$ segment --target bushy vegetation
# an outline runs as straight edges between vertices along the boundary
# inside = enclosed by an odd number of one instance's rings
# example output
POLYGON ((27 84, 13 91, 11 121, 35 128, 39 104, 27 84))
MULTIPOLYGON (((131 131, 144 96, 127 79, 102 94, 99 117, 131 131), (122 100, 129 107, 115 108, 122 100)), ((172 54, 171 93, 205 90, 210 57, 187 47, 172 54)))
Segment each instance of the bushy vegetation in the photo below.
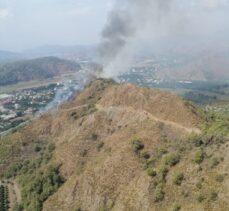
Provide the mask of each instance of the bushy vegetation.
POLYGON ((175 166, 176 164, 180 162, 180 155, 178 154, 173 154, 175 153, 171 154, 170 154, 166 156, 164 160, 165 164, 171 167, 171 166, 175 166))
POLYGON ((22 205, 17 203, 16 203, 13 208, 13 211, 23 211, 24 209, 22 205))
POLYGON ((171 210, 172 211, 180 211, 181 210, 181 206, 177 204, 174 204, 171 210))
POLYGON ((62 177, 59 174, 58 166, 48 166, 43 170, 39 169, 31 170, 31 169, 27 172, 19 177, 19 181, 21 185, 22 189, 22 198, 23 204, 22 202, 23 207, 27 210, 41 210, 43 202, 51 195, 61 186, 64 181, 62 177))
POLYGON ((20 162, 13 163, 6 169, 5 174, 5 178, 17 177, 19 183, 21 188, 22 198, 22 203, 19 205, 15 205, 14 209, 15 211, 26 210, 31 210, 38 211, 42 210, 42 205, 45 200, 50 196, 63 184, 64 180, 59 173, 59 165, 52 165, 48 164, 52 156, 52 153, 55 148, 55 144, 50 144, 38 151, 40 155, 33 159, 20 162))
POLYGON ((202 189, 203 186, 202 181, 198 181, 196 184, 196 186, 198 189, 202 189))
POLYGON ((157 182, 160 183, 166 183, 166 177, 169 171, 169 168, 167 166, 163 165, 159 168, 157 176, 157 182))
POLYGON ((174 184, 179 185, 181 185, 183 180, 184 180, 184 174, 182 173, 176 173, 174 176, 173 180, 174 184))
POLYGON ((208 198, 212 201, 216 201, 218 197, 218 193, 215 191, 211 191, 210 194, 210 198, 208 198))
POLYGON ((217 175, 215 178, 216 181, 221 183, 222 182, 224 181, 224 175, 217 175))
POLYGON ((201 194, 197 197, 197 201, 200 203, 204 201, 206 199, 204 195, 202 194, 201 194))
POLYGON ((155 199, 154 198, 155 202, 159 202, 163 200, 165 195, 164 190, 163 192, 164 184, 161 183, 157 185, 155 189, 154 195, 155 199))
POLYGON ((83 117, 91 114, 95 112, 96 112, 97 109, 96 108, 94 104, 89 104, 91 105, 88 105, 78 110, 71 113, 71 117, 76 120, 83 117))
POLYGON ((150 154, 149 153, 145 151, 141 151, 140 153, 140 157, 144 159, 149 159, 150 158, 150 154))
POLYGON ((142 144, 140 140, 136 139, 135 138, 132 142, 132 146, 135 153, 140 153, 138 152, 144 149, 144 144, 142 144))
POLYGON ((103 147, 104 145, 104 142, 101 142, 101 141, 97 143, 96 147, 99 152, 103 147))
POLYGON ((212 96, 207 94, 203 94, 199 92, 195 91, 192 91, 185 93, 184 97, 185 99, 196 103, 199 104, 203 105, 217 100, 217 95, 212 96))
POLYGON ((202 163, 205 157, 205 155, 202 149, 198 149, 200 150, 197 150, 194 156, 194 162, 198 164, 202 163))
POLYGON ((147 174, 152 177, 155 177, 157 174, 156 170, 152 168, 150 168, 150 167, 146 169, 147 174))
POLYGON ((55 149, 55 144, 51 143, 48 145, 48 150, 50 153, 54 151, 55 149))
POLYGON ((18 176, 17 175, 17 174, 21 169, 23 166, 21 163, 14 163, 10 165, 5 172, 5 175, 4 176, 8 179, 12 177, 18 176))
POLYGON ((216 157, 213 157, 211 160, 211 167, 213 168, 217 166, 218 164, 219 166, 220 160, 220 159, 216 157))
POLYGON ((53 144, 49 144, 49 145, 40 152, 39 151, 39 155, 36 159, 32 160, 28 160, 16 162, 14 162, 10 165, 8 167, 5 171, 4 174, 4 176, 8 179, 12 177, 15 177, 21 174, 23 174, 30 170, 31 169, 36 169, 43 165, 47 164, 47 162, 51 159, 53 150, 55 149, 55 145, 53 144))
MULTIPOLYGON (((204 117, 206 121, 206 124, 204 124, 203 129, 203 134, 206 138, 206 136, 210 136, 217 137, 218 139, 224 139, 222 138, 229 134, 229 117, 225 115, 219 113, 211 112, 206 112, 208 113, 204 113, 204 117)), ((220 140, 222 141, 224 140, 220 140)))
POLYGON ((91 138, 92 140, 96 141, 98 139, 98 135, 96 133, 92 133, 91 138))

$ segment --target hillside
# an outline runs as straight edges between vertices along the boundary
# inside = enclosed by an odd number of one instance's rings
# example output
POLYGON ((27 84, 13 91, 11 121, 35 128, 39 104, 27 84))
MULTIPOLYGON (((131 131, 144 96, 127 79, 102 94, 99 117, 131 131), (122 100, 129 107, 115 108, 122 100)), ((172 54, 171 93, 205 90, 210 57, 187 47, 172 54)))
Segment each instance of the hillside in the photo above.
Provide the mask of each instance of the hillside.
POLYGON ((69 61, 53 57, 43 57, 45 58, 40 58, 36 59, 21 61, 0 65, 0 85, 7 85, 16 84, 16 83, 29 81, 36 80, 42 80, 52 78, 56 76, 58 76, 62 74, 74 72, 80 70, 80 65, 74 62, 69 61))
POLYGON ((228 142, 225 137, 229 130, 229 123, 218 117, 201 113, 197 108, 174 95, 164 92, 147 88, 140 88, 130 84, 120 85, 108 80, 99 80, 92 81, 74 100, 63 105, 58 111, 42 115, 23 128, 17 130, 12 134, 1 138, 0 147, 0 169, 3 177, 8 178, 11 184, 18 184, 22 196, 17 198, 17 208, 23 207, 27 210, 46 210, 100 211, 104 210, 121 211, 137 210, 152 211, 171 210, 175 211, 182 210, 224 211, 229 209, 228 197, 229 189, 228 165, 229 161, 228 142))
POLYGON ((94 46, 79 45, 77 46, 61 46, 57 45, 55 46, 50 45, 46 46, 42 46, 38 48, 33 49, 25 50, 22 54, 28 57, 37 57, 54 56, 60 58, 67 59, 78 60, 79 58, 84 59, 88 59, 95 58, 96 54, 96 47, 94 46))
POLYGON ((11 52, 7 51, 4 51, 0 50, 0 63, 3 62, 7 62, 16 60, 21 58, 22 56, 18 53, 11 52))
POLYGON ((222 54, 224 55, 218 54, 214 55, 201 55, 201 56, 197 58, 195 57, 187 60, 187 61, 175 64, 171 67, 162 69, 162 70, 157 73, 157 77, 164 79, 177 80, 222 80, 229 79, 229 63, 228 54, 222 54))

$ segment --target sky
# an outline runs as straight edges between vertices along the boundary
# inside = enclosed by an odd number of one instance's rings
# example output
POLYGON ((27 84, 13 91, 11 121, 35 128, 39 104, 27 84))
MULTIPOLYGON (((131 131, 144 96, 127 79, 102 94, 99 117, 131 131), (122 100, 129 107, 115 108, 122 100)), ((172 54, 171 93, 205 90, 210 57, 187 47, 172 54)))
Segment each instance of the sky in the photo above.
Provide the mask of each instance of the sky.
MULTIPOLYGON (((75 45, 89 45, 98 43, 100 40, 100 35, 103 28, 107 21, 107 16, 112 9, 115 0, 0 0, 0 50, 20 51, 24 49, 28 49, 46 45, 62 45, 66 46, 75 45)), ((202 11, 211 11, 211 13, 218 12, 214 19, 206 20, 203 27, 207 26, 211 28, 211 22, 214 21, 214 30, 217 25, 223 24, 221 22, 217 22, 217 17, 221 21, 229 16, 219 17, 219 11, 229 12, 229 0, 175 0, 178 1, 183 1, 182 6, 187 9, 187 16, 189 10, 192 8, 201 8, 196 17, 201 17, 202 11)), ((198 23, 198 18, 194 20, 198 23)), ((224 22, 229 22, 227 18, 224 22)), ((122 2, 121 0, 116 1, 122 2)))
POLYGON ((0 49, 16 51, 26 49, 33 48, 37 46, 48 45, 89 45, 97 43, 99 39, 99 35, 102 28, 106 21, 106 16, 112 5, 112 0, 0 0, 0 49))

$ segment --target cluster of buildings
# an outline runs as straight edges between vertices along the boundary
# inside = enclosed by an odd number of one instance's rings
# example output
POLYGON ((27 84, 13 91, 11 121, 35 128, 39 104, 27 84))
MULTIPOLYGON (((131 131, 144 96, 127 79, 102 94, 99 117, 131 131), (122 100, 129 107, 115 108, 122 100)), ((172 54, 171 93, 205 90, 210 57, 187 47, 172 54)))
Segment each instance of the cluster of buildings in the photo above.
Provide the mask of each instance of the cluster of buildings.
POLYGON ((46 86, 35 88, 27 89, 19 91, 15 91, 10 94, 0 94, 0 133, 18 125, 25 121, 34 114, 41 109, 45 108, 50 102, 52 102, 55 97, 55 95, 57 91, 62 85, 61 83, 55 83, 57 84, 53 84, 46 86))
POLYGON ((142 86, 146 85, 159 84, 164 82, 163 79, 157 79, 156 75, 157 69, 155 66, 150 66, 143 67, 143 66, 141 67, 134 67, 130 69, 127 73, 122 74, 119 78, 120 82, 123 83, 134 83, 139 85, 142 86))

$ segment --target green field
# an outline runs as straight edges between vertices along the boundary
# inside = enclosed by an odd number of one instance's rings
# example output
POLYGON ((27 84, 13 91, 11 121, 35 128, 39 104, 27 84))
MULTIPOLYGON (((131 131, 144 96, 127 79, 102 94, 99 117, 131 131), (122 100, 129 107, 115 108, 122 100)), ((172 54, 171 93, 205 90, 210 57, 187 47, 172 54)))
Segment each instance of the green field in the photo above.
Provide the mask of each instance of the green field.
POLYGON ((18 83, 14 85, 0 86, 0 94, 7 93, 12 93, 13 91, 17 91, 27 89, 35 88, 43 86, 45 86, 62 81, 64 77, 65 78, 71 78, 75 76, 72 74, 63 74, 63 75, 56 77, 52 78, 54 79, 41 80, 25 82, 18 83))

